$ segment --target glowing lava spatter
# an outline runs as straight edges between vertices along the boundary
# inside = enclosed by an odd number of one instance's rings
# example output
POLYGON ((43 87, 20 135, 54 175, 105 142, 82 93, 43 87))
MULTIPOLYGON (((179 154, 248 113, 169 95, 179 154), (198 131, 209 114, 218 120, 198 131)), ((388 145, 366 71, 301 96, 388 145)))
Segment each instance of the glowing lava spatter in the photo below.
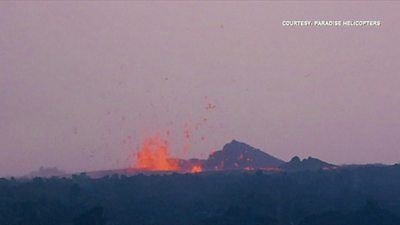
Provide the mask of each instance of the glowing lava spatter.
POLYGON ((194 173, 198 173, 203 172, 203 167, 200 165, 195 165, 191 168, 191 172, 194 173))
MULTIPOLYGON (((139 150, 135 155, 135 164, 131 167, 132 171, 166 171, 187 172, 198 173, 204 170, 201 164, 196 163, 196 164, 189 163, 184 160, 174 159, 170 159, 168 142, 157 135, 152 137, 145 139, 139 150)), ((183 129, 183 140, 182 153, 187 158, 189 151, 192 147, 194 138, 192 132, 198 130, 209 121, 206 116, 202 116, 196 123, 185 123, 183 129)), ((209 112, 213 112, 217 105, 208 102, 206 109, 209 112)), ((170 137, 171 132, 169 129, 164 132, 168 140, 170 137)), ((203 141, 207 138, 201 135, 200 140, 203 141)), ((125 145, 127 141, 124 138, 123 142, 125 145)), ((208 101, 208 97, 204 98, 208 101)))
POLYGON ((142 170, 155 171, 179 171, 180 169, 178 162, 169 158, 169 151, 168 142, 156 136, 155 137, 151 137, 145 140, 142 145, 140 150, 136 155, 136 163, 135 167, 142 170))

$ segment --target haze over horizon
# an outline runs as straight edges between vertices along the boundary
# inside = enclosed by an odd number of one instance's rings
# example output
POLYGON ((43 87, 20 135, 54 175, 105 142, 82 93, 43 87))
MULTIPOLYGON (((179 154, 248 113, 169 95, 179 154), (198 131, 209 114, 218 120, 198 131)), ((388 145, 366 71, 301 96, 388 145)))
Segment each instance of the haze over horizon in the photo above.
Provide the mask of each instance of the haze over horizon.
POLYGON ((207 157, 210 151, 221 149, 224 144, 234 139, 245 142, 270 154, 287 161, 297 154, 301 158, 312 156, 336 164, 367 163, 400 163, 400 90, 399 62, 400 46, 399 3, 389 2, 303 2, 299 3, 255 2, 0 2, 0 176, 23 175, 42 166, 59 168, 69 172, 85 171, 126 167, 132 163, 132 156, 144 139, 157 133, 170 141, 173 157, 207 157), (378 27, 317 28, 283 27, 282 20, 382 20, 382 25, 378 27))

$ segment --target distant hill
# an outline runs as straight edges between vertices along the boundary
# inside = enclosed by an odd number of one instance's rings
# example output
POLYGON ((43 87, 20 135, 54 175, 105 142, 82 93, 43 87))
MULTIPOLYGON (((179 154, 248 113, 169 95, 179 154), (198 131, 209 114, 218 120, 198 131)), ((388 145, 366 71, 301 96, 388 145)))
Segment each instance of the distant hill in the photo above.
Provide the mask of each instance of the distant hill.
POLYGON ((336 169, 337 166, 334 165, 323 161, 316 158, 311 157, 301 160, 298 156, 294 156, 289 162, 284 164, 280 166, 281 169, 285 171, 301 171, 308 170, 312 171, 319 170, 325 170, 336 169))
POLYGON ((285 163, 284 161, 268 154, 247 144, 234 140, 224 146, 222 150, 217 151, 210 155, 208 159, 204 162, 204 166, 205 170, 221 170, 244 169, 253 169, 264 168, 277 167, 285 163))
POLYGON ((67 176, 67 174, 63 171, 55 167, 40 167, 38 170, 30 172, 28 176, 29 177, 60 177, 67 176))

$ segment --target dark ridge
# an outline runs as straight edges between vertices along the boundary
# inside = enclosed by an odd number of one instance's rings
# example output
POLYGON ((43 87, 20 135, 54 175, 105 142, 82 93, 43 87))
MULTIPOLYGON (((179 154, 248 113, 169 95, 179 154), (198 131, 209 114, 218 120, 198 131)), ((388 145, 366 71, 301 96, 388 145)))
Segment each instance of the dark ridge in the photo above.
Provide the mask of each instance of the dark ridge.
POLYGON ((337 167, 338 166, 323 161, 319 159, 311 157, 301 160, 298 156, 294 156, 289 162, 282 165, 281 166, 282 169, 286 171, 296 171, 311 170, 309 171, 322 170, 320 169, 327 170, 336 169, 337 167))
POLYGON ((243 169, 251 169, 273 167, 277 167, 285 163, 284 161, 268 154, 245 143, 233 140, 229 143, 224 145, 223 149, 211 154, 205 163, 204 167, 208 170, 220 170, 243 169))

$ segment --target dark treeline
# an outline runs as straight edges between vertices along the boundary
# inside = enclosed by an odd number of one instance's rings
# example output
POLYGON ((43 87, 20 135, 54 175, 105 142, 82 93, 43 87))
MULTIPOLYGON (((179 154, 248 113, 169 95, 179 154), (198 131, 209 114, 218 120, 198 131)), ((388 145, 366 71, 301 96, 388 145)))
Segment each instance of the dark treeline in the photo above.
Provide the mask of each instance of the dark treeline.
POLYGON ((93 180, 84 174, 76 175, 71 178, 35 178, 31 180, 13 179, 0 179, 0 225, 181 225, 341 225, 400 225, 400 166, 375 167, 367 166, 365 167, 344 168, 332 171, 325 171, 267 174, 260 171, 245 172, 241 171, 196 174, 138 175, 130 177, 115 175, 93 180))

